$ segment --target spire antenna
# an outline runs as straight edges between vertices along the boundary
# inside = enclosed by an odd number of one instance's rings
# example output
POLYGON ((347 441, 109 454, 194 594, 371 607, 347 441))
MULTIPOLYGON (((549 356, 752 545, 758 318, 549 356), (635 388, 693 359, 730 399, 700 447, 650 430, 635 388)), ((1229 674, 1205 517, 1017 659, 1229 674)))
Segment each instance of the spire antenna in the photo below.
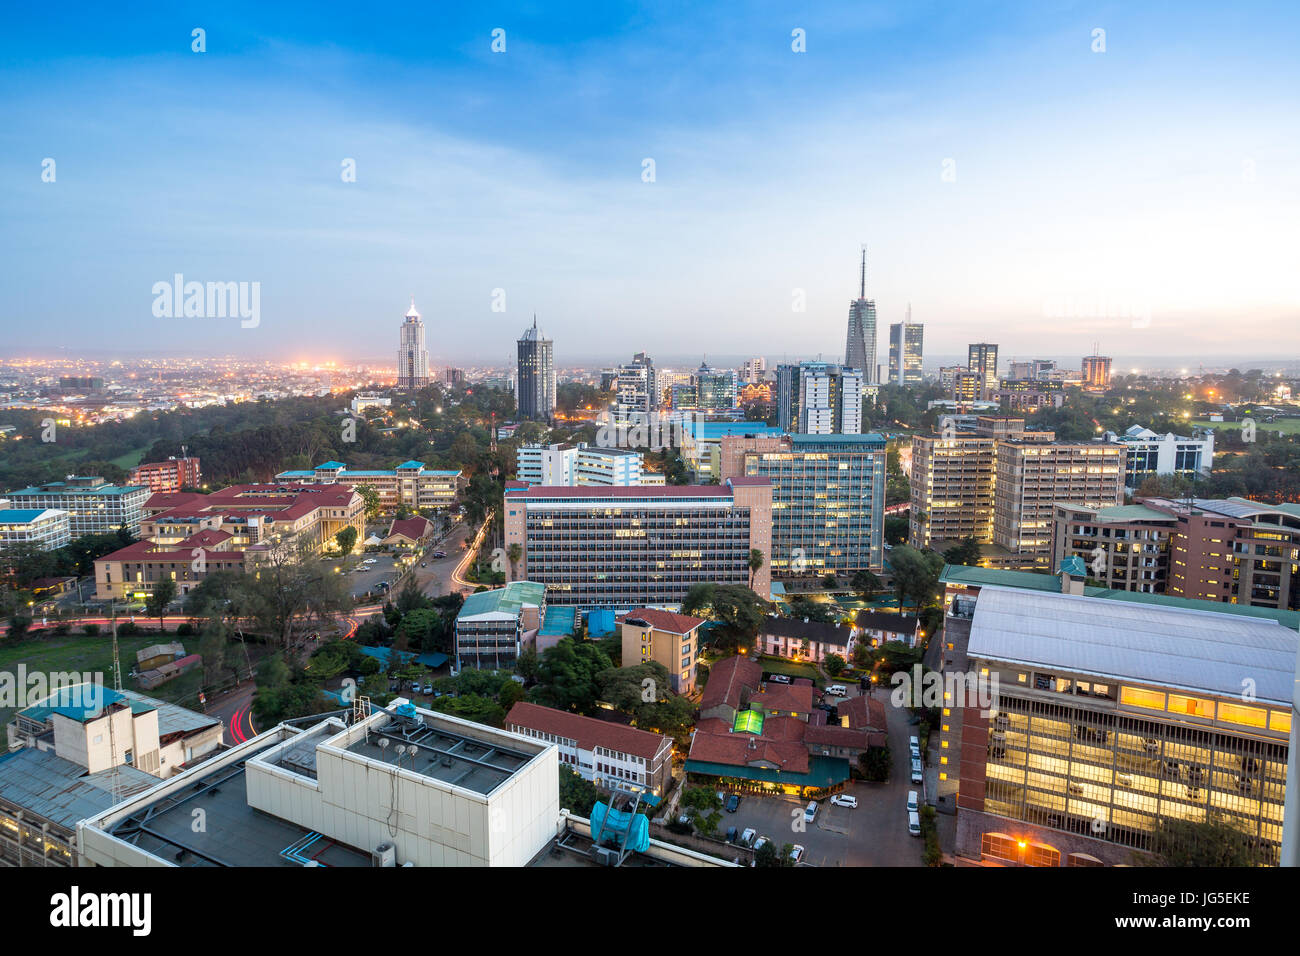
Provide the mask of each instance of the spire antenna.
POLYGON ((861 279, 861 283, 860 298, 865 299, 866 269, 866 251, 867 247, 865 243, 862 246, 861 279))

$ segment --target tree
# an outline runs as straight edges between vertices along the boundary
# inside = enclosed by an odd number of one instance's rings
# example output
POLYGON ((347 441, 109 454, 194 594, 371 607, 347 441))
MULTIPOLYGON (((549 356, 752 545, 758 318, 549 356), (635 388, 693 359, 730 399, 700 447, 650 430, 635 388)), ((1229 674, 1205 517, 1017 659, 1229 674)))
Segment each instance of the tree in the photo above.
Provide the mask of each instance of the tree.
POLYGON ((1169 867, 1246 867, 1266 865, 1270 860, 1251 836, 1234 827, 1223 815, 1211 812, 1204 821, 1183 820, 1169 817, 1159 817, 1152 841, 1152 853, 1157 865, 1169 867))
POLYGON ((338 531, 335 535, 335 540, 344 559, 351 554, 355 546, 359 535, 357 530, 353 525, 348 525, 338 531))
POLYGON ((595 803, 603 798, 600 790, 567 766, 561 765, 559 769, 559 804, 562 809, 567 809, 579 816, 589 818, 595 803))
POLYGON ((888 779, 891 767, 891 753, 887 745, 883 747, 871 747, 859 755, 858 761, 860 771, 864 779, 873 782, 883 782, 888 779))
POLYGON ((934 552, 922 552, 905 544, 892 550, 890 560, 894 586, 900 603, 900 612, 904 610, 909 599, 918 608, 932 600, 938 586, 938 579, 944 563, 942 556, 934 552))
POLYGON ((716 585, 713 590, 711 605, 713 617, 722 625, 715 630, 713 646, 719 649, 747 647, 752 645, 770 610, 770 604, 750 589, 739 585, 716 585))
POLYGON ((823 588, 827 590, 833 590, 838 588, 838 581, 836 575, 833 573, 828 573, 823 577, 822 582, 823 588))
POLYGON ((708 787, 688 787, 683 792, 679 805, 691 819, 698 831, 707 836, 715 835, 722 815, 723 804, 716 790, 708 787))
POLYGON ((855 572, 850 583, 852 588, 859 596, 864 603, 868 603, 874 595, 883 589, 883 585, 879 577, 870 570, 864 569, 855 572))
POLYGON ((177 586, 175 580, 169 577, 161 577, 154 585, 146 603, 147 613, 158 618, 160 633, 164 630, 164 617, 168 606, 175 599, 177 592, 177 586))
POLYGON ((841 655, 834 653, 828 653, 823 661, 824 668, 830 676, 837 677, 847 668, 847 662, 841 655))
POLYGON ((764 867, 777 868, 790 867, 794 865, 790 857, 793 848, 792 844, 785 844, 779 850, 773 841, 769 840, 754 853, 755 868, 764 867))
POLYGON ((292 646, 296 629, 318 627, 352 606, 346 585, 341 576, 317 557, 309 543, 290 540, 273 546, 250 572, 237 579, 231 587, 231 609, 241 617, 252 617, 260 629, 285 647, 292 646))
POLYGON ((7 630, 7 636, 14 638, 21 638, 29 629, 32 622, 31 618, 25 615, 15 613, 11 615, 9 624, 7 630))
POLYGON ((712 604, 715 585, 711 583, 703 582, 691 586, 684 598, 681 607, 681 613, 694 616, 709 609, 712 604))
POLYGON ((798 594, 788 602, 790 616, 795 618, 818 623, 834 623, 838 620, 833 605, 825 602, 817 602, 802 594, 798 594))
POLYGON ((517 566, 523 555, 523 548, 517 543, 512 543, 506 550, 506 555, 510 564, 512 581, 517 579, 517 566))
POLYGON ((367 522, 373 521, 380 513, 381 507, 380 496, 376 489, 368 485, 358 485, 354 489, 357 494, 361 496, 364 502, 364 517, 367 522))
POLYGON ((955 565, 977 566, 982 556, 980 545, 973 536, 967 536, 958 544, 942 553, 946 564, 955 565))
POLYGON ((750 549, 748 564, 750 572, 749 587, 753 589, 755 575, 762 567, 764 563, 765 557, 762 551, 758 549, 750 549))

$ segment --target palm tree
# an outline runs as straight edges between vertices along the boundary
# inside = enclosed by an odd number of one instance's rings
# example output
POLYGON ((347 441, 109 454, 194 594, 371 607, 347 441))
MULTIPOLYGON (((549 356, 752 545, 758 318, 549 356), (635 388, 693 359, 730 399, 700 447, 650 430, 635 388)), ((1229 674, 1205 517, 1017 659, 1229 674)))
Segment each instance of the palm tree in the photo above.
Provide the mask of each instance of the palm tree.
POLYGON ((750 572, 750 578, 749 585, 752 590, 756 573, 761 569, 764 563, 765 557, 762 551, 758 549, 750 549, 748 564, 750 572))
POLYGON ((522 547, 517 543, 512 543, 507 549, 507 557, 510 563, 511 571, 511 581, 515 580, 517 575, 517 565, 523 554, 522 547))

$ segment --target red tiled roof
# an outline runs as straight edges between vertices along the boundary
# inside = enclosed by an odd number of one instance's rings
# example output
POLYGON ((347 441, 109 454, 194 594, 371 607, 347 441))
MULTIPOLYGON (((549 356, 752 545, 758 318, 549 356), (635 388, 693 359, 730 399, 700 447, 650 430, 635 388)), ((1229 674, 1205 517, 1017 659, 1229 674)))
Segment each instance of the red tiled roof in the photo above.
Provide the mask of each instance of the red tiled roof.
POLYGON ((205 529, 188 537, 180 542, 180 546, 191 548, 198 547, 211 547, 230 539, 234 536, 226 531, 212 529, 205 529))
POLYGON ((633 609, 617 619, 620 623, 624 622, 643 621, 656 629, 682 635, 686 634, 705 623, 705 619, 690 616, 666 611, 646 608, 633 609))
POLYGON ((807 726, 804 739, 807 744, 817 744, 858 748, 863 750, 868 744, 869 734, 866 730, 848 728, 837 725, 827 725, 818 726, 807 726))
POLYGON ((662 735, 526 702, 521 701, 514 704, 506 719, 507 727, 523 727, 576 740, 581 749, 591 750, 599 746, 651 760, 659 753, 668 737, 662 735))
POLYGON ((432 522, 421 516, 416 516, 410 518, 392 521, 388 530, 386 538, 402 535, 413 541, 418 541, 430 533, 433 527, 432 522))
POLYGON ((814 688, 810 685, 799 686, 768 683, 765 690, 752 696, 750 700, 751 705, 768 711, 801 713, 805 714, 813 710, 814 688))
POLYGON ((716 485, 682 486, 665 485, 661 486, 531 486, 520 489, 507 489, 504 496, 508 499, 541 498, 588 498, 599 499, 615 497, 662 498, 683 497, 732 497, 732 492, 728 488, 716 485))
POLYGON ((759 687, 762 675, 762 667, 745 656, 736 655, 725 659, 712 666, 708 680, 702 692, 701 709, 708 709, 725 703, 734 709, 739 709, 742 701, 742 689, 755 690, 759 687))
MULTIPOLYGON (((140 541, 96 559, 96 563, 108 561, 167 562, 182 562, 189 563, 195 559, 194 548, 181 545, 158 545, 148 541, 140 541)), ((217 551, 204 548, 203 552, 206 560, 211 563, 242 563, 244 559, 244 551, 217 551)))
POLYGON ((839 702, 836 710, 839 716, 848 717, 850 727, 857 729, 865 729, 884 731, 886 727, 886 715, 883 701, 874 697, 860 696, 839 702))
POLYGON ((697 728, 689 755, 691 760, 735 766, 749 766, 764 762, 774 765, 784 772, 807 773, 809 769, 809 754, 803 742, 798 740, 775 740, 746 733, 719 734, 702 732, 697 728))

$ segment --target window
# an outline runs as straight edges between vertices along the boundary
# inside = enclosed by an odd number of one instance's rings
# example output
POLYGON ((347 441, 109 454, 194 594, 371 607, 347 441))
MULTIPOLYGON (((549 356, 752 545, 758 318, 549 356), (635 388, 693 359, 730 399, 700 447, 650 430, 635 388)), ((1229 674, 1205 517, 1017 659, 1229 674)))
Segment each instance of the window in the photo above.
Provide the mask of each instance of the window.
POLYGON ((1170 713, 1182 714, 1210 719, 1214 717, 1214 703, 1209 700, 1176 694, 1170 694, 1168 700, 1168 709, 1170 713))
POLYGON ((1165 710, 1165 695, 1162 693, 1129 687, 1121 687, 1120 702, 1125 705, 1155 710, 1165 710))

